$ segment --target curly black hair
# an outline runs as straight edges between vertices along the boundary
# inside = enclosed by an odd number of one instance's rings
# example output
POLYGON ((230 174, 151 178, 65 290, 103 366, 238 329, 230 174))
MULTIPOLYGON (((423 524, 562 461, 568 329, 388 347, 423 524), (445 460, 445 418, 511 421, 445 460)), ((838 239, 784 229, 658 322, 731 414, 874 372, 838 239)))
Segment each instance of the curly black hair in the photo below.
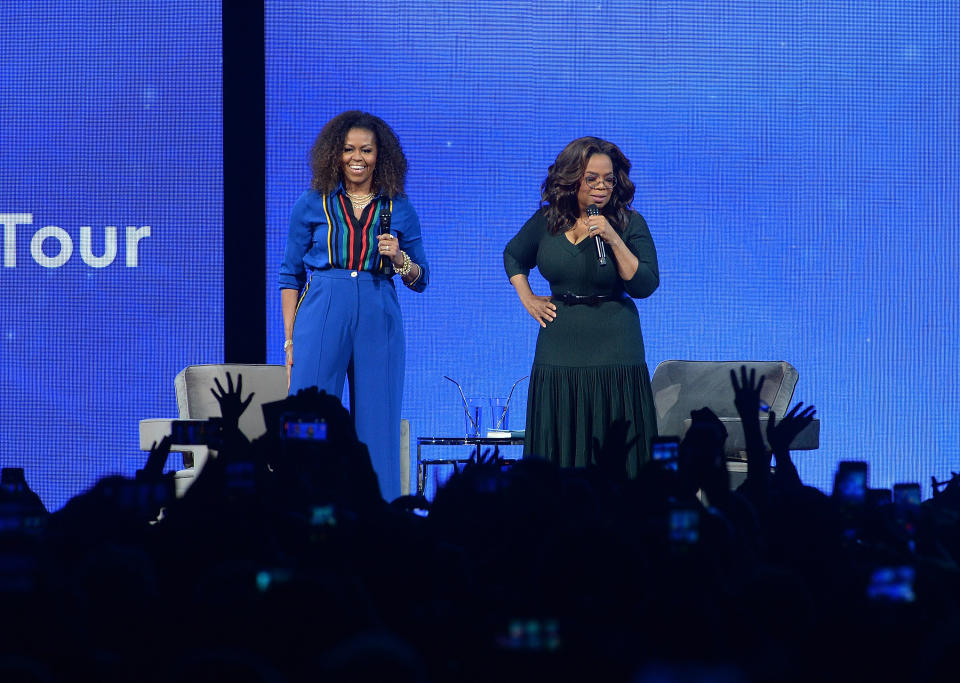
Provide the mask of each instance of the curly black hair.
POLYGON ((628 224, 635 191, 635 187, 629 177, 631 163, 615 144, 589 135, 570 142, 560 153, 548 170, 548 174, 541 187, 541 207, 545 207, 545 215, 548 229, 551 234, 559 234, 569 229, 581 215, 577 197, 589 158, 596 154, 604 154, 611 158, 617 182, 612 192, 610 201, 603 207, 602 213, 617 232, 622 232, 628 224))
POLYGON ((342 112, 330 120, 323 128, 313 144, 310 154, 310 165, 312 173, 311 188, 323 194, 331 194, 343 180, 341 157, 347 134, 351 129, 358 128, 371 131, 375 136, 377 148, 377 158, 372 180, 373 190, 381 192, 391 198, 403 195, 407 163, 398 138, 390 126, 377 116, 357 110, 342 112))

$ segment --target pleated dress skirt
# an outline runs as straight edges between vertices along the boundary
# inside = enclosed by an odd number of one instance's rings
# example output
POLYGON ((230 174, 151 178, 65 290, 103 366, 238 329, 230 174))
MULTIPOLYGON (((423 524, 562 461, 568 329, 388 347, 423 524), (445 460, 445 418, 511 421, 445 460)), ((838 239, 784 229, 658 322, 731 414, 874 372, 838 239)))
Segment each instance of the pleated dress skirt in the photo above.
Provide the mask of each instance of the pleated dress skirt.
POLYGON ((540 330, 529 384, 524 451, 524 457, 540 457, 563 467, 584 467, 598 464, 601 452, 624 458, 627 475, 633 477, 650 457, 650 439, 656 435, 656 416, 637 309, 633 301, 627 298, 594 305, 567 305, 557 301, 557 318, 540 330))

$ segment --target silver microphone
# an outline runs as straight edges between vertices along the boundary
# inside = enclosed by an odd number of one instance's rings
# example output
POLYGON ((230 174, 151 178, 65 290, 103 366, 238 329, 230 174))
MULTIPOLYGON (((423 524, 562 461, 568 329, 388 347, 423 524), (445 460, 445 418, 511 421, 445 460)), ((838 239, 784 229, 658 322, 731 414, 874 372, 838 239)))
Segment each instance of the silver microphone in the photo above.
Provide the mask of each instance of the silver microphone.
MULTIPOLYGON (((601 266, 606 266, 607 261, 604 242, 599 235, 595 236, 595 241, 599 264, 601 266)), ((586 210, 588 216, 595 216, 600 215, 600 208, 595 204, 590 204, 586 210)))

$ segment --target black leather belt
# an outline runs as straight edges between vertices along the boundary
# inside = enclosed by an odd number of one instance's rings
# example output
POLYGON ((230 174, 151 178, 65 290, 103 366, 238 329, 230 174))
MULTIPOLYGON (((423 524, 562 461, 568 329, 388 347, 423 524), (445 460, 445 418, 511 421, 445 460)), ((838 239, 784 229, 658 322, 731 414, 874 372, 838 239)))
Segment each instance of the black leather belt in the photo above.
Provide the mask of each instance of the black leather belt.
POLYGON ((569 305, 597 305, 604 302, 620 300, 623 296, 601 295, 594 295, 584 296, 576 295, 568 292, 559 295, 553 294, 550 299, 569 305))

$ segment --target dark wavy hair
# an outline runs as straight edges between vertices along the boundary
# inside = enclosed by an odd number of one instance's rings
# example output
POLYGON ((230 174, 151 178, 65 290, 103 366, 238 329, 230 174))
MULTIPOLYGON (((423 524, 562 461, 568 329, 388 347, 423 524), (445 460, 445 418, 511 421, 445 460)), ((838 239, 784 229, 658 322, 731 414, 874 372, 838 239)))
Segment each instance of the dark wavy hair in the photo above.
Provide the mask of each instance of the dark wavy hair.
POLYGON ((611 158, 617 182, 609 201, 601 212, 618 232, 622 232, 628 224, 635 188, 629 177, 631 163, 615 144, 595 137, 583 137, 570 142, 560 153, 548 170, 548 174, 541 187, 541 207, 545 207, 545 215, 548 229, 551 234, 562 233, 569 229, 581 215, 577 197, 589 158, 596 154, 605 154, 611 158))
POLYGON ((372 189, 392 198, 404 194, 404 187, 407 163, 398 138, 390 126, 377 116, 357 110, 342 112, 330 120, 323 128, 313 144, 310 154, 310 165, 312 174, 311 188, 323 194, 331 194, 342 181, 342 153, 348 131, 355 128, 370 130, 374 135, 377 146, 377 159, 372 179, 372 189))

